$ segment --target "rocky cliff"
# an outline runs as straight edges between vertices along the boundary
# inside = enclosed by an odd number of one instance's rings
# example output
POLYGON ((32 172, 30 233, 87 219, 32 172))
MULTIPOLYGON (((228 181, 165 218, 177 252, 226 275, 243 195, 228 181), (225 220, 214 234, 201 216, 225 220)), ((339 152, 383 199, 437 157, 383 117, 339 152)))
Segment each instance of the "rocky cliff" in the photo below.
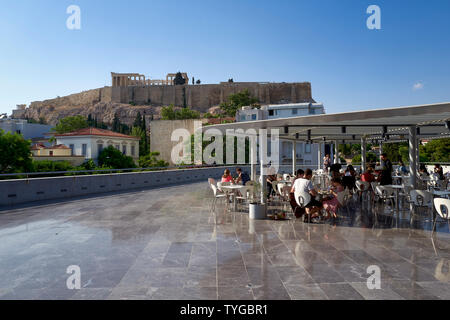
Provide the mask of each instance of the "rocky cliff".
POLYGON ((198 111, 215 113, 218 105, 227 99, 230 94, 239 92, 246 89, 263 104, 295 103, 300 102, 314 102, 311 96, 311 83, 253 83, 226 83, 202 85, 128 87, 104 87, 53 99, 34 102, 24 111, 20 110, 20 116, 37 120, 42 118, 49 124, 55 125, 59 119, 69 116, 82 115, 86 117, 90 114, 98 120, 108 124, 112 123, 115 113, 117 113, 122 123, 129 125, 133 123, 138 112, 146 115, 147 120, 159 120, 162 107, 171 104, 180 107, 186 104, 193 109, 198 111))

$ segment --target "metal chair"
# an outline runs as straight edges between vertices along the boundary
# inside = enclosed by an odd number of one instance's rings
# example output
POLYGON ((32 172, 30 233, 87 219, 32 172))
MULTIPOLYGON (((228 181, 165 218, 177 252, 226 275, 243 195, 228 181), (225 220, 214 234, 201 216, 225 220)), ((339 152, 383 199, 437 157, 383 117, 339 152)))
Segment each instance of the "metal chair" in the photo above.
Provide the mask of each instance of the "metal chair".
POLYGON ((211 210, 213 211, 215 210, 215 206, 217 201, 217 199, 226 199, 227 197, 227 195, 226 194, 219 191, 216 185, 212 184, 210 184, 210 186, 213 191, 214 196, 213 201, 211 205, 211 210))

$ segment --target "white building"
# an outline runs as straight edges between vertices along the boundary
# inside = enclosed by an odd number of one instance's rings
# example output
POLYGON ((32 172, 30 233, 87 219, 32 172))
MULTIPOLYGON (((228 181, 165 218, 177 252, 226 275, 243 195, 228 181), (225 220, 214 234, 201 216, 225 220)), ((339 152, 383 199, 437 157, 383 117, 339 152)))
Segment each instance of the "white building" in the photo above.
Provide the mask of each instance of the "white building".
MULTIPOLYGON (((314 115, 325 114, 325 110, 322 103, 295 103, 291 104, 264 105, 259 109, 248 107, 244 107, 236 113, 236 122, 242 122, 260 120, 264 120, 314 115)), ((331 151, 330 145, 326 144, 312 144, 304 142, 298 142, 296 145, 296 150, 297 164, 306 166, 317 167, 319 166, 318 148, 320 147, 322 156, 331 151)), ((288 164, 292 163, 292 153, 293 143, 290 141, 284 141, 280 139, 279 150, 279 164, 288 164)), ((269 138, 267 147, 270 156, 271 147, 269 138)))
POLYGON ((31 139, 42 138, 51 130, 52 126, 48 125, 28 123, 27 120, 13 119, 8 118, 6 119, 0 119, 0 129, 4 130, 5 132, 18 133, 23 135, 24 139, 31 139))
POLYGON ((97 161, 99 155, 104 148, 112 146, 119 150, 125 155, 132 157, 136 163, 139 159, 139 138, 107 130, 95 128, 85 128, 73 132, 61 134, 55 134, 56 143, 65 145, 69 147, 73 156, 85 156, 85 159, 90 159, 97 161))

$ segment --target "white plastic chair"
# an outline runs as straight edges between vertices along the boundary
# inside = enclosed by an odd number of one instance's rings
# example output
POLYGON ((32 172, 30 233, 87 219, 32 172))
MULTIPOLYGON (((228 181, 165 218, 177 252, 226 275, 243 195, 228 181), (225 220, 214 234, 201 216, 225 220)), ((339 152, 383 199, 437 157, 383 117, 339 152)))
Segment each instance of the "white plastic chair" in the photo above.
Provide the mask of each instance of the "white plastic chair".
POLYGON ((363 199, 363 195, 368 195, 369 193, 370 187, 370 183, 365 181, 357 180, 355 184, 358 192, 359 192, 360 197, 361 201, 363 199))
POLYGON ((217 201, 217 199, 226 199, 227 195, 224 193, 220 192, 216 186, 217 185, 211 184, 210 185, 210 186, 213 191, 214 196, 213 201, 211 206, 211 210, 213 211, 215 210, 215 206, 217 201))
MULTIPOLYGON (((450 232, 450 199, 439 198, 435 198, 434 201, 434 207, 441 218, 446 219, 448 224, 449 230, 450 232), (445 212, 441 209, 444 207, 445 208, 445 212)), ((432 233, 434 232, 437 220, 437 215, 436 218, 433 224, 432 233)))
POLYGON ((415 218, 416 214, 416 208, 424 208, 430 213, 431 221, 433 220, 432 214, 433 214, 432 210, 433 206, 433 197, 432 193, 429 192, 424 190, 411 190, 410 193, 410 200, 413 205, 413 209, 411 213, 412 215, 412 220, 415 218))

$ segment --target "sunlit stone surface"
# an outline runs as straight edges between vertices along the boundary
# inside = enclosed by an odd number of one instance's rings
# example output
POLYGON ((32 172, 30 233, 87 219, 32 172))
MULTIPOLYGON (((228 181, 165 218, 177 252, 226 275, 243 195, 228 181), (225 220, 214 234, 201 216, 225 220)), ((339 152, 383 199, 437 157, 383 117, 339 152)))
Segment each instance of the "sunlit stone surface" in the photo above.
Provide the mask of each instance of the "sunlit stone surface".
MULTIPOLYGON (((205 182, 175 187, 108 195, 4 211, 0 211, 0 299, 450 299, 450 240, 447 223, 438 223, 437 237, 431 241, 428 218, 424 215, 410 228, 409 211, 403 211, 400 223, 383 213, 390 214, 390 208, 377 205, 375 209, 380 213, 379 223, 373 228, 373 209, 361 206, 358 200, 352 202, 350 209, 340 212, 341 218, 335 225, 330 223, 309 225, 299 221, 249 221, 245 206, 239 206, 240 212, 228 212, 223 203, 217 205, 217 225, 210 209, 212 194, 205 182), (78 265, 81 270, 81 290, 69 290, 65 282, 69 276, 65 271, 69 265, 78 265), (370 264, 381 268, 381 290, 370 290, 367 286, 367 268, 370 264)), ((286 206, 277 206, 275 202, 270 210, 287 210, 286 206)))

